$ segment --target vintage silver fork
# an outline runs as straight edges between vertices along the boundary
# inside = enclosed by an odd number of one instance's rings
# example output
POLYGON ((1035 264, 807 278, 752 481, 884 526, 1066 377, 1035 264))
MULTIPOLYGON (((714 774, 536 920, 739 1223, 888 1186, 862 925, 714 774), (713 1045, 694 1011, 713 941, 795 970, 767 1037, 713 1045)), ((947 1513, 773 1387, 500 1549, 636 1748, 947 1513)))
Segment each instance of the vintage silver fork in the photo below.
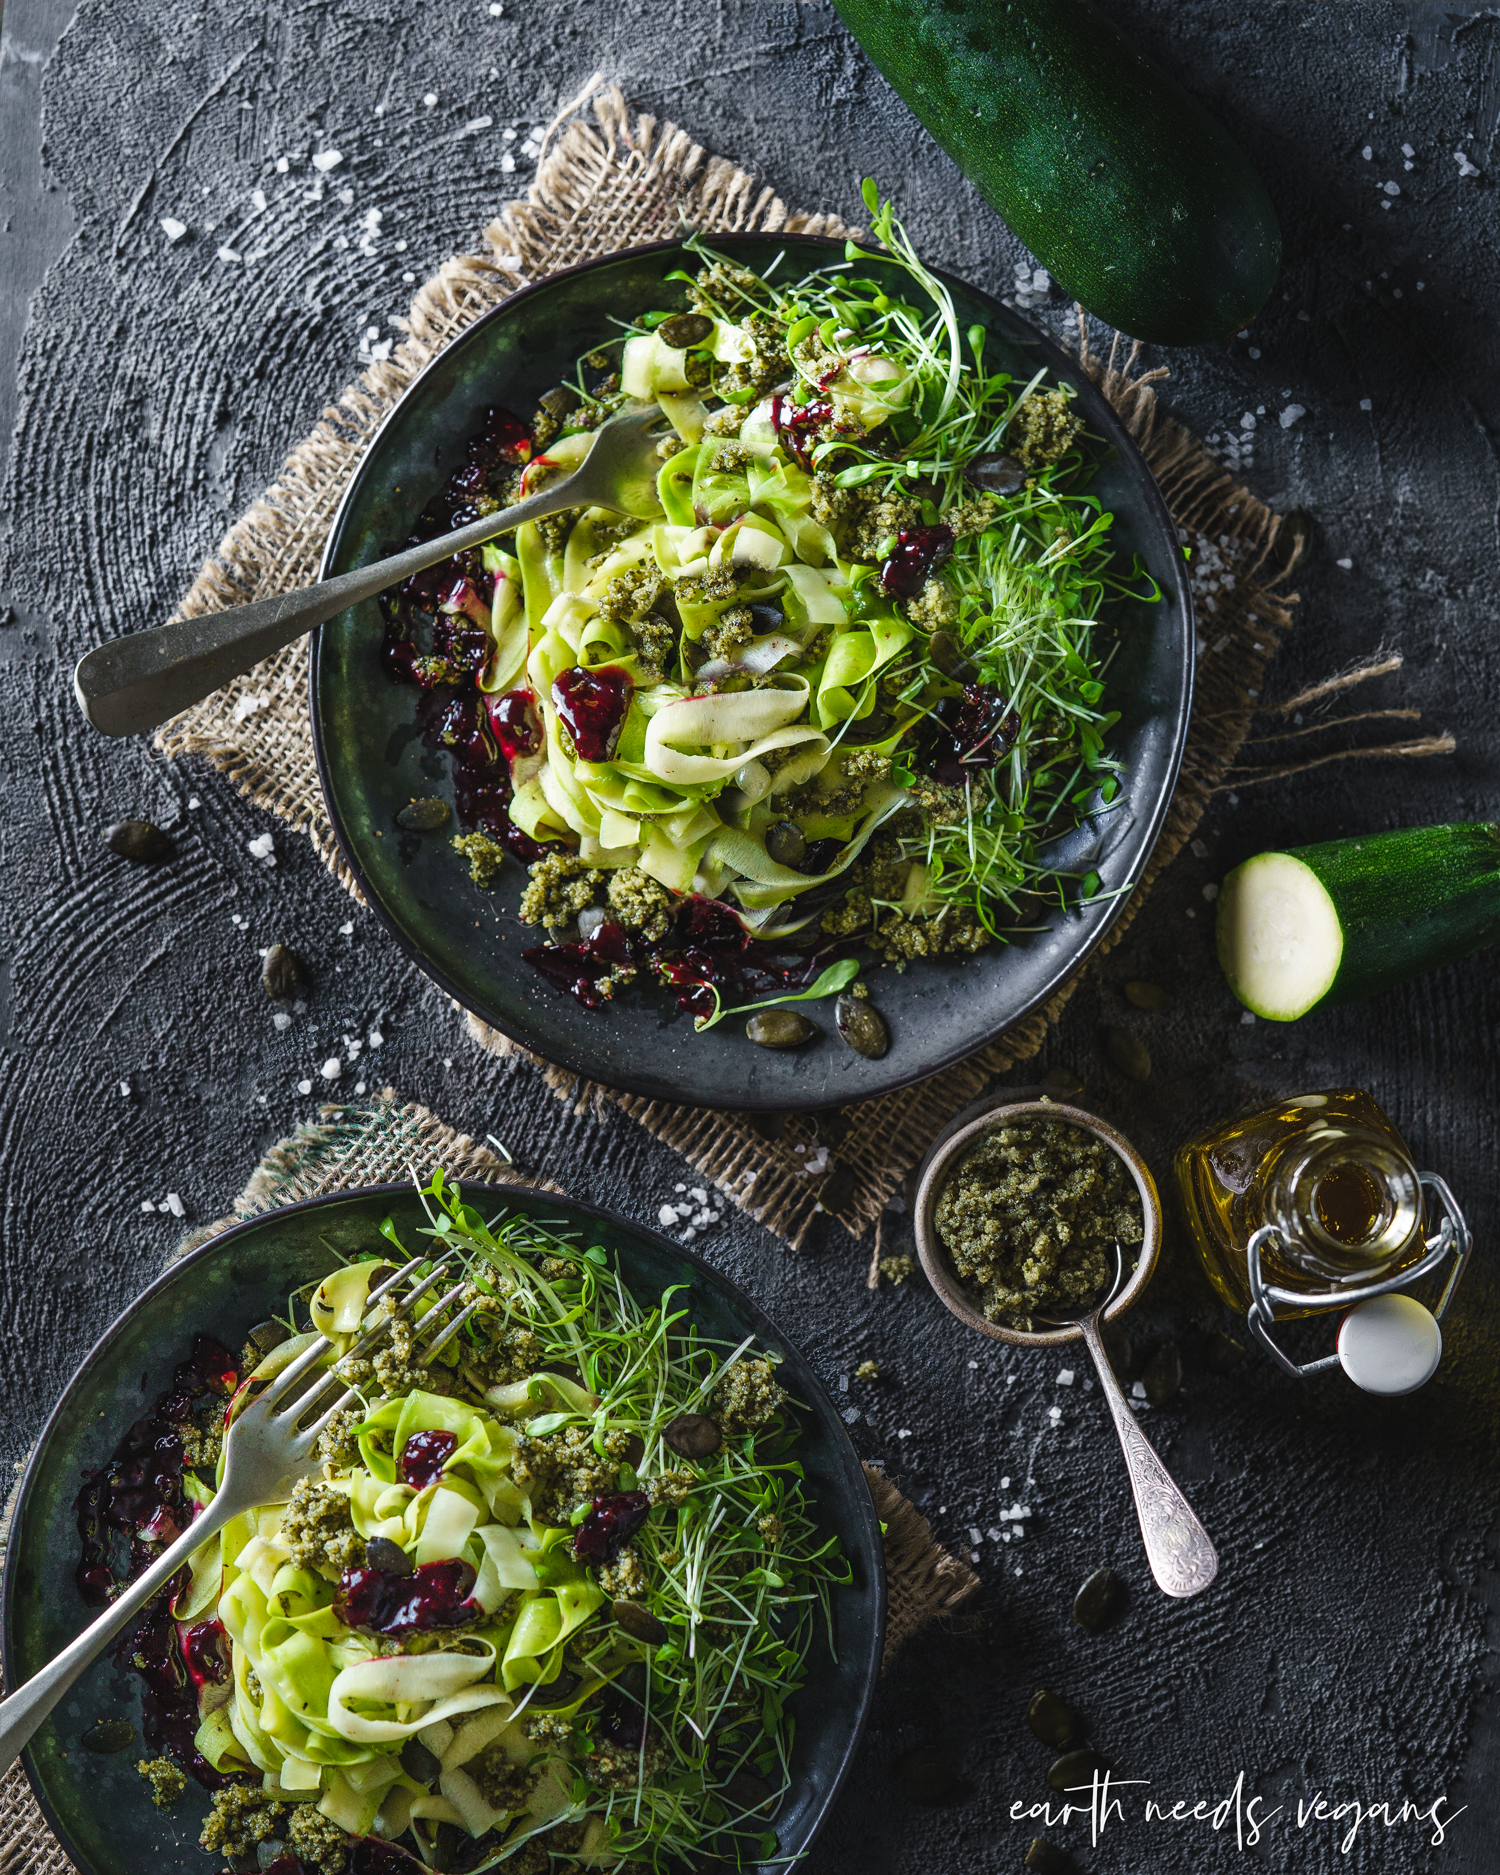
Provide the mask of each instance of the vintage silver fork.
MULTIPOLYGON (((185 1564, 197 1549, 237 1515, 249 1509, 286 1500, 297 1482, 316 1473, 315 1443, 337 1412, 360 1396, 351 1385, 329 1403, 327 1395, 338 1382, 328 1370, 318 1370, 312 1384, 289 1400, 296 1383, 314 1370, 333 1342, 321 1335, 282 1370, 237 1416, 225 1434, 223 1479, 216 1493, 186 1531, 64 1650, 0 1703, 0 1775, 9 1767, 67 1690, 185 1564)), ((360 1337, 346 1353, 362 1356, 452 1269, 453 1252, 439 1252, 435 1257, 416 1257, 369 1294, 367 1308, 374 1309, 428 1262, 433 1267, 389 1310, 365 1316, 360 1337)), ((478 1305, 477 1299, 457 1311, 419 1352, 429 1361, 460 1329, 478 1305)), ((422 1320, 436 1322, 463 1295, 461 1282, 427 1311, 422 1320)))
POLYGON ((109 736, 122 736, 149 730, 200 700, 337 613, 465 550, 478 546, 524 523, 570 508, 595 506, 643 519, 662 512, 655 487, 662 462, 656 446, 671 429, 657 404, 622 409, 600 427, 586 457, 571 474, 510 507, 400 553, 308 587, 205 616, 186 619, 112 639, 88 652, 77 664, 74 679, 76 699, 91 724, 109 736))

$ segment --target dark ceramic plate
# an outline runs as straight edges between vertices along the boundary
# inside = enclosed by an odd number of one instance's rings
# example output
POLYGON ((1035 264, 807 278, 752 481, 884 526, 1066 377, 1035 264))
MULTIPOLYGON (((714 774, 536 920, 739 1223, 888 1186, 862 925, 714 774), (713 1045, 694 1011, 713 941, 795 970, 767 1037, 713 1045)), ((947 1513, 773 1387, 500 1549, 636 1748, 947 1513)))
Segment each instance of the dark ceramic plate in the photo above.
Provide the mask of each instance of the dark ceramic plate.
MULTIPOLYGON (((381 615, 372 600, 320 628, 312 657, 311 708, 322 787, 342 851, 369 903, 420 967, 471 1012, 548 1059, 617 1088, 683 1103, 745 1109, 809 1109, 882 1094, 960 1060, 1043 1004, 1079 966, 1121 912, 1125 897, 1056 917, 1048 931, 966 961, 944 960, 871 977, 876 1000, 894 1040, 880 1061, 858 1057, 834 1035, 829 1005, 813 1011, 826 1034, 797 1051, 769 1052, 748 1043, 738 1020, 699 1036, 664 992, 637 985, 606 1011, 590 1012, 543 981, 519 955, 542 936, 515 917, 525 875, 517 865, 491 894, 477 890, 444 835, 401 834, 393 816, 414 795, 452 795, 446 756, 425 749, 414 729, 415 692, 386 678, 379 661, 381 615)), ((559 275, 516 294, 463 333, 410 388, 376 435, 337 515, 322 565, 324 577, 373 561, 402 545, 422 508, 455 469, 487 406, 498 403, 524 414, 618 318, 682 301, 682 286, 661 283, 685 258, 677 245, 642 248, 559 275)), ((1137 553, 1164 593, 1161 604, 1115 606, 1102 645, 1119 636, 1105 701, 1122 714, 1110 745, 1127 763, 1126 805, 1107 819, 1101 852, 1089 833, 1063 861, 1093 863, 1108 893, 1139 879, 1166 814, 1186 737, 1192 684, 1192 607, 1175 531, 1152 477, 1113 410, 1063 351, 988 296, 949 278, 962 323, 982 322, 991 334, 985 362, 1028 378, 1042 365, 1074 385, 1100 459, 1094 489, 1114 515, 1122 571, 1137 553)), ((724 237, 718 245, 759 269, 789 249, 783 272, 842 258, 840 244, 810 237, 724 237)), ((887 262, 860 263, 877 276, 887 262)))
MULTIPOLYGON (((39 1669, 86 1625, 87 1613, 74 1586, 78 1541, 73 1506, 83 1474, 103 1463, 145 1406, 162 1392, 196 1332, 208 1332, 237 1348, 249 1328, 283 1307, 289 1291, 334 1266, 334 1254, 379 1245, 378 1224, 389 1214, 410 1229, 423 1221, 413 1188, 393 1185, 340 1194, 275 1211, 235 1227, 174 1265, 125 1312, 88 1356, 56 1408, 30 1461, 17 1503, 7 1551, 3 1592, 3 1661, 6 1685, 13 1687, 39 1669)), ((861 1736, 879 1670, 885 1611, 883 1552, 873 1501, 844 1427, 810 1367, 748 1295, 686 1250, 611 1213, 537 1193, 470 1186, 468 1196, 486 1216, 501 1207, 580 1230, 616 1254, 625 1280, 642 1299, 654 1299, 670 1284, 686 1285, 686 1304, 702 1334, 736 1346, 749 1332, 784 1358, 785 1384, 806 1407, 798 1450, 818 1516, 852 1561, 853 1585, 834 1594, 839 1661, 815 1652, 807 1687, 797 1698, 792 1794, 774 1823, 783 1856, 805 1852, 839 1789, 861 1736)), ((127 1718, 140 1730, 139 1681, 105 1658, 83 1677, 29 1747, 24 1762, 40 1804, 82 1875, 135 1875, 179 1869, 201 1875, 211 1865, 196 1842, 208 1799, 195 1783, 174 1809, 159 1814, 134 1766, 141 1747, 101 1757, 80 1746, 82 1734, 99 1718, 127 1718)))

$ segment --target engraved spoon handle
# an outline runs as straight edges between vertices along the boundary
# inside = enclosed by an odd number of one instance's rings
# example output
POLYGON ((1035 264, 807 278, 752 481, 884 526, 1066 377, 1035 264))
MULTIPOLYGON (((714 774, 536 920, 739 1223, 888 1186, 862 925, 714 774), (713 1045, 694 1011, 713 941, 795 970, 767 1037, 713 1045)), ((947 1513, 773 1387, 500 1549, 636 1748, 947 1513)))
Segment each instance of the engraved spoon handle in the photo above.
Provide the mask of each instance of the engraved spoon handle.
POLYGON ((1113 1372, 1101 1338, 1097 1310, 1079 1323, 1121 1442, 1149 1565, 1159 1587, 1170 1596, 1184 1598, 1198 1594, 1214 1581, 1219 1563, 1211 1540, 1139 1426, 1113 1372))

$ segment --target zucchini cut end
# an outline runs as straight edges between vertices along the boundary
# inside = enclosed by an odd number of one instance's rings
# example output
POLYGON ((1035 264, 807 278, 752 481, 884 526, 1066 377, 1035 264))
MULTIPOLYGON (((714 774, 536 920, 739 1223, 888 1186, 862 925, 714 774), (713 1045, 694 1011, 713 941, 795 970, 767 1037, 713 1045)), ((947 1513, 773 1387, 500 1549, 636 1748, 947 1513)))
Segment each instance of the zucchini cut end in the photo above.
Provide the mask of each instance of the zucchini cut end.
POLYGON ((1343 930, 1333 900, 1310 866, 1287 853, 1269 852, 1246 861, 1226 878, 1218 899, 1217 945, 1220 964, 1233 995, 1257 1016, 1274 1021, 1292 1021, 1307 1013, 1328 994, 1339 972, 1344 946, 1343 930))

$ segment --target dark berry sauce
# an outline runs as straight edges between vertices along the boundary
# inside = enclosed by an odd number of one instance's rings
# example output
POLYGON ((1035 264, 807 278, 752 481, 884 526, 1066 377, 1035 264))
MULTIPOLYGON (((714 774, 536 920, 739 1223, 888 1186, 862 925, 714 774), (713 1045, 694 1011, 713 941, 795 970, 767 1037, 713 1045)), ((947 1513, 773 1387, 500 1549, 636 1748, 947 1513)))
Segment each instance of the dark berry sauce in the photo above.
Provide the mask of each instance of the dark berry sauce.
POLYGON ((604 763, 612 759, 635 689, 627 673, 611 665, 595 669, 577 666, 559 672, 552 685, 552 700, 561 723, 570 736, 579 759, 586 762, 604 763))
POLYGON ((406 1441, 401 1452, 400 1467, 404 1481, 414 1489, 419 1491, 438 1481, 448 1460, 457 1447, 458 1441, 454 1432, 440 1429, 415 1432, 406 1441))
POLYGON ((930 728, 918 759, 944 785, 961 787, 976 770, 995 766, 1010 754, 1021 728, 1021 717, 1007 706, 1007 699, 992 687, 975 684, 966 686, 959 697, 944 698, 929 720, 930 728))
POLYGON ((413 1632, 464 1626, 482 1617, 483 1609, 469 1597, 476 1578, 475 1570, 460 1557, 419 1565, 411 1575, 399 1576, 368 1566, 347 1567, 342 1574, 334 1605, 336 1616, 346 1625, 392 1636, 413 1632))
POLYGON ((629 935, 616 921, 605 922, 588 940, 555 945, 537 945, 521 955, 556 988, 570 993, 587 1008, 602 1008, 607 999, 599 987, 600 980, 623 966, 648 973, 676 992, 677 1008, 695 1017, 713 1015, 716 989, 721 1005, 733 1006, 778 990, 806 988, 816 973, 819 960, 803 953, 780 951, 773 945, 752 939, 731 910, 718 901, 692 895, 677 902, 671 927, 662 939, 651 941, 629 935))
POLYGON ((899 530, 896 547, 881 567, 881 586, 885 593, 896 598, 910 599, 918 596, 927 582, 952 554, 955 537, 952 528, 943 522, 931 525, 899 530))
MULTIPOLYGON (((105 1466, 87 1474, 75 1505, 81 1552, 75 1579, 83 1601, 92 1608, 105 1606, 191 1524, 196 1510, 184 1487, 184 1434, 206 1404, 221 1412, 239 1384, 238 1364, 226 1348, 209 1337, 197 1336, 189 1358, 175 1368, 171 1386, 129 1430, 105 1466)), ((200 1718, 199 1692, 228 1679, 229 1657, 223 1629, 215 1619, 186 1625, 172 1618, 171 1604, 188 1580, 185 1568, 152 1600, 139 1621, 116 1645, 115 1660, 142 1678, 142 1733, 149 1752, 167 1755, 208 1789, 230 1782, 198 1755, 194 1741, 200 1718)))
POLYGON ((627 1540, 645 1521, 650 1509, 650 1500, 644 1492, 638 1491, 593 1496, 591 1508, 574 1535, 573 1552, 577 1560, 599 1568, 615 1561, 627 1540))
POLYGON ((490 730, 507 762, 512 764, 518 756, 528 756, 539 752, 542 744, 543 726, 537 710, 535 694, 529 689, 520 689, 498 696, 485 696, 485 705, 490 730))
POLYGON ((779 392, 771 399, 771 421, 778 436, 804 470, 812 469, 811 449, 817 438, 816 432, 833 418, 833 404, 826 400, 814 400, 800 406, 779 392))
MULTIPOLYGON (((478 691, 476 681, 494 649, 489 628, 496 577, 484 571, 482 551, 475 548, 420 573, 381 598, 385 624, 380 657, 391 680, 420 689, 418 720, 426 747, 445 750, 452 760, 457 820, 463 829, 487 834, 523 863, 530 863, 549 850, 512 824, 508 810, 512 792, 509 764, 524 743, 524 712, 515 704, 513 724, 504 714, 510 698, 490 699, 478 691)), ((492 512, 509 498, 515 471, 532 460, 532 438, 526 425, 511 412, 497 406, 488 412, 482 431, 468 443, 464 465, 430 501, 406 544, 416 545, 492 512)))

